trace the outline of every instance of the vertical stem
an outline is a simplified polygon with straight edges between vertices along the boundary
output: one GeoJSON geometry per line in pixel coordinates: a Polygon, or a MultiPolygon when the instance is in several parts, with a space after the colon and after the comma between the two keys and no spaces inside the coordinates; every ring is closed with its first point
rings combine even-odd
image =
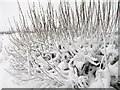
{"type": "Polygon", "coordinates": [[[103,34],[104,46],[104,51],[105,63],[106,67],[108,68],[107,60],[107,56],[106,43],[106,35],[104,31],[103,30],[103,34]]]}

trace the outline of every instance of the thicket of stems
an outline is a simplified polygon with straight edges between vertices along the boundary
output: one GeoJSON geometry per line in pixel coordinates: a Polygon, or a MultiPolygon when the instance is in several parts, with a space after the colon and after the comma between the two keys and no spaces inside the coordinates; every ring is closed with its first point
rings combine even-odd
{"type": "MultiPolygon", "coordinates": [[[[116,13],[120,12],[115,8],[114,3],[116,2],[92,2],[90,1],[88,7],[85,1],[79,2],[81,3],[74,2],[75,4],[75,10],[71,7],[69,2],[60,2],[59,5],[59,10],[54,10],[54,7],[53,7],[51,2],[48,2],[46,11],[40,4],[40,2],[37,3],[39,3],[38,7],[34,1],[32,6],[31,6],[28,1],[29,9],[27,13],[27,16],[23,13],[19,2],[18,3],[19,8],[20,12],[19,17],[19,22],[14,19],[16,29],[11,26],[10,31],[17,31],[18,33],[12,34],[11,33],[10,38],[13,43],[17,47],[13,49],[16,53],[7,52],[12,54],[15,58],[16,59],[12,61],[15,63],[19,63],[20,65],[23,70],[24,68],[23,73],[27,73],[32,76],[33,75],[34,76],[43,79],[51,79],[56,81],[62,84],[62,82],[58,80],[60,79],[49,75],[49,73],[45,70],[39,67],[39,70],[44,73],[44,75],[48,77],[48,78],[42,77],[41,76],[37,74],[32,72],[32,74],[31,73],[32,70],[30,61],[31,62],[35,62],[34,63],[39,66],[38,59],[34,57],[33,52],[36,52],[40,54],[38,55],[42,55],[43,52],[46,52],[51,50],[51,46],[58,50],[58,46],[62,44],[64,44],[69,45],[70,43],[74,44],[76,38],[80,37],[81,38],[86,40],[87,39],[98,38],[98,40],[104,40],[105,61],[107,66],[106,53],[106,41],[108,37],[110,37],[112,32],[114,32],[114,29],[117,28],[118,22],[118,14],[116,13]],[[28,68],[22,66],[25,62],[28,62],[28,68]],[[24,52],[26,54],[21,54],[24,52]],[[30,24],[27,23],[30,22],[30,24]]],[[[63,80],[65,77],[56,69],[46,61],[42,61],[45,63],[55,69],[56,73],[57,71],[63,80]]],[[[21,70],[17,69],[18,71],[23,71],[21,70]]],[[[12,66],[16,69],[14,65],[12,66]]]]}

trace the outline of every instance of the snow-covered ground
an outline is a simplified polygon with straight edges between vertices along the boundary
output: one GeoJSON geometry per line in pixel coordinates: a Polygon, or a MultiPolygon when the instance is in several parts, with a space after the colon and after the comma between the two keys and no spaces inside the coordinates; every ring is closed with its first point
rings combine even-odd
{"type": "Polygon", "coordinates": [[[6,47],[10,45],[10,43],[9,36],[7,35],[0,35],[0,88],[19,88],[23,87],[24,89],[24,86],[17,85],[14,81],[15,81],[15,78],[11,75],[9,75],[11,74],[6,71],[8,68],[9,70],[10,63],[9,62],[9,58],[7,52],[6,52],[4,47],[6,47]]]}
{"type": "Polygon", "coordinates": [[[11,43],[9,39],[9,36],[7,35],[0,35],[0,89],[3,88],[34,88],[38,85],[40,85],[36,83],[38,82],[30,81],[21,83],[17,82],[19,83],[16,83],[16,78],[11,75],[11,74],[6,71],[7,70],[10,68],[10,64],[9,60],[10,62],[10,57],[8,57],[8,53],[6,51],[4,47],[9,47],[11,43]]]}
{"type": "Polygon", "coordinates": [[[4,48],[4,46],[6,46],[10,44],[9,41],[9,39],[7,35],[0,35],[0,88],[8,88],[12,87],[10,88],[15,87],[17,88],[18,86],[14,84],[12,80],[13,80],[13,77],[6,71],[4,70],[7,69],[9,68],[9,59],[7,55],[7,53],[4,48]]]}
{"type": "MultiPolygon", "coordinates": [[[[20,82],[16,83],[17,82],[16,78],[11,75],[11,74],[6,71],[6,70],[10,68],[10,61],[9,63],[10,59],[10,55],[9,57],[8,54],[5,49],[6,48],[10,48],[8,47],[12,44],[11,43],[9,39],[9,36],[7,35],[1,35],[0,38],[1,36],[0,43],[0,88],[32,88],[39,87],[39,85],[40,81],[37,82],[33,80],[34,81],[30,81],[19,83],[20,82]]],[[[116,65],[109,65],[110,74],[113,73],[111,74],[116,74],[117,76],[118,71],[117,73],[118,69],[118,65],[117,64],[119,63],[114,64],[116,65]]],[[[94,87],[98,88],[101,84],[101,81],[98,80],[99,81],[93,81],[93,83],[89,86],[93,88],[94,87]],[[97,83],[97,87],[96,85],[97,83]]],[[[110,82],[108,78],[109,73],[107,73],[108,70],[107,69],[101,72],[103,72],[105,71],[105,77],[106,75],[108,76],[103,78],[106,80],[103,80],[104,84],[104,85],[108,85],[106,84],[108,80],[108,84],[110,82]],[[105,79],[106,78],[108,79],[105,79]]],[[[77,57],[77,55],[72,59],[71,60],[71,61],[74,60],[74,59],[79,61],[81,55],[79,52],[78,56],[80,57],[77,57]]],[[[109,49],[106,50],[109,51],[108,53],[113,53],[113,52],[109,50],[110,48],[109,46],[109,49]]],[[[81,63],[80,64],[79,62],[75,64],[79,66],[76,67],[79,67],[81,63]]],[[[100,72],[102,71],[98,71],[98,74],[95,75],[98,75],[97,79],[99,78],[99,72],[100,72]]],[[[58,66],[59,68],[64,67],[59,65],[60,66],[58,66]]],[[[89,51],[91,52],[90,49],[89,51]]],[[[64,64],[60,64],[62,65],[64,64]]]]}

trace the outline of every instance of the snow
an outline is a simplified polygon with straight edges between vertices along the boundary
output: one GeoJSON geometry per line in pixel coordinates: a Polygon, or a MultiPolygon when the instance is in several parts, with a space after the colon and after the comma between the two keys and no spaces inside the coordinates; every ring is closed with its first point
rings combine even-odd
{"type": "MultiPolygon", "coordinates": [[[[116,44],[117,40],[115,40],[116,35],[112,35],[115,37],[107,37],[102,39],[102,35],[99,40],[98,36],[88,39],[90,38],[82,38],[82,36],[76,37],[72,37],[76,40],[75,41],[69,40],[69,44],[64,38],[59,42],[56,41],[56,46],[52,45],[52,41],[49,37],[50,48],[44,52],[42,52],[40,47],[39,40],[37,42],[37,35],[34,39],[34,35],[33,36],[34,40],[32,40],[27,37],[27,40],[26,37],[30,34],[23,36],[25,40],[23,40],[23,38],[21,43],[16,43],[21,48],[14,47],[9,39],[9,35],[0,35],[0,88],[32,88],[43,87],[41,88],[50,87],[57,87],[72,88],[76,87],[83,88],[108,88],[112,86],[110,86],[111,80],[111,76],[118,76],[118,57],[116,61],[115,62],[115,58],[119,56],[117,50],[118,46],[116,44]],[[15,68],[20,69],[15,71],[10,65],[12,65],[13,63],[15,68]],[[35,39],[36,42],[32,43],[35,39]],[[106,40],[107,42],[105,43],[105,38],[106,40]],[[33,78],[35,79],[31,80],[29,80],[33,78]],[[29,43],[27,42],[25,41],[29,41],[29,43]],[[6,52],[10,51],[10,53],[6,52]],[[26,45],[23,44],[25,43],[26,45]],[[105,50],[106,47],[106,52],[105,50]],[[110,63],[113,62],[112,64],[110,63]]],[[[17,34],[16,36],[20,38],[17,34]]],[[[48,36],[50,35],[52,34],[48,34],[48,36]]]]}
{"type": "Polygon", "coordinates": [[[7,48],[11,45],[10,39],[9,41],[9,36],[7,35],[0,35],[0,47],[1,45],[0,50],[0,89],[3,88],[31,88],[40,87],[39,84],[40,82],[39,81],[35,82],[34,80],[23,82],[19,82],[21,83],[17,82],[17,79],[8,72],[5,70],[9,70],[10,68],[10,61],[9,63],[10,59],[10,55],[9,57],[8,54],[5,49],[4,47],[8,47],[7,48]]]}
{"type": "Polygon", "coordinates": [[[22,87],[16,84],[15,83],[14,81],[15,79],[11,74],[6,71],[6,69],[9,69],[10,64],[9,60],[10,58],[8,56],[7,52],[6,52],[4,47],[6,47],[10,45],[10,43],[9,36],[7,35],[0,35],[0,88],[18,88],[22,87]]]}
{"type": "MultiPolygon", "coordinates": [[[[52,81],[48,81],[45,85],[43,84],[42,83],[44,81],[35,81],[33,80],[19,83],[16,78],[6,71],[10,69],[10,62],[9,62],[11,58],[8,54],[5,49],[7,47],[8,49],[11,44],[10,40],[8,35],[1,35],[0,44],[0,88],[24,88],[43,87],[47,87],[48,83],[52,81]],[[41,82],[41,86],[40,85],[41,82]]],[[[58,63],[58,68],[56,68],[58,71],[66,73],[66,74],[65,77],[69,80],[66,80],[66,84],[61,87],[74,87],[72,86],[78,83],[84,88],[84,87],[88,87],[85,82],[87,77],[83,76],[81,76],[77,77],[77,71],[76,69],[77,67],[80,71],[82,67],[87,61],[88,61],[96,66],[98,65],[93,62],[98,60],[96,59],[98,58],[91,57],[95,55],[92,50],[89,46],[87,49],[89,53],[87,54],[86,55],[83,49],[83,52],[79,52],[73,57],[69,63],[69,65],[65,62],[65,58],[62,57],[63,62],[58,63]],[[63,71],[68,68],[71,69],[65,72],[63,71]],[[72,62],[74,62],[73,65],[72,64],[71,66],[72,62]],[[76,67],[75,69],[74,65],[76,65],[76,67]],[[94,54],[94,55],[91,55],[91,53],[94,54]],[[84,81],[84,85],[82,84],[84,81]],[[66,77],[66,75],[67,75],[69,76],[66,77]]],[[[109,66],[109,71],[107,68],[103,70],[98,70],[96,73],[97,78],[92,78],[92,75],[90,78],[90,84],[89,88],[104,88],[108,88],[111,86],[108,84],[110,81],[110,75],[117,76],[118,72],[118,63],[117,63],[113,65],[108,64],[109,66]]],[[[115,48],[110,45],[107,49],[108,53],[106,54],[110,55],[109,54],[113,57],[117,56],[117,52],[116,52],[115,48]]],[[[53,52],[56,53],[56,57],[52,60],[48,61],[52,63],[54,61],[55,61],[60,58],[60,53],[59,53],[56,51],[53,52]]],[[[61,50],[62,53],[63,51],[63,56],[67,55],[66,52],[68,51],[64,50],[61,50]]],[[[38,59],[42,60],[38,63],[41,63],[41,61],[44,61],[42,57],[39,56],[38,59]]],[[[44,63],[43,64],[44,69],[47,65],[45,67],[46,62],[44,63]]],[[[104,53],[104,52],[102,49],[101,51],[104,53]]],[[[113,58],[111,58],[109,59],[113,60],[113,58]]],[[[51,74],[52,76],[56,74],[51,74]]],[[[45,80],[44,82],[46,82],[45,80]]]]}
{"type": "Polygon", "coordinates": [[[5,88],[16,88],[20,87],[13,82],[14,78],[4,69],[8,69],[9,65],[9,62],[7,61],[3,61],[0,65],[0,87],[5,88]]]}
{"type": "Polygon", "coordinates": [[[1,35],[0,38],[1,36],[0,44],[1,48],[0,46],[1,53],[0,51],[0,88],[8,88],[12,87],[10,88],[15,87],[17,88],[18,86],[13,83],[12,80],[13,79],[11,75],[7,72],[4,70],[9,68],[9,61],[7,56],[7,52],[5,51],[4,46],[5,46],[9,44],[10,44],[8,38],[8,36],[6,35],[1,35]]]}

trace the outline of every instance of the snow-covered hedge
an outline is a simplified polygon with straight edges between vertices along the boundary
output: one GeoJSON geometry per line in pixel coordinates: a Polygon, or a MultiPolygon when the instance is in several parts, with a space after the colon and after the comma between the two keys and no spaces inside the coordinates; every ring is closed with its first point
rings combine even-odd
{"type": "Polygon", "coordinates": [[[41,5],[37,6],[34,2],[32,7],[30,4],[28,14],[31,24],[28,25],[26,15],[23,14],[19,3],[18,2],[20,13],[20,22],[15,21],[16,28],[11,27],[12,32],[17,29],[18,33],[12,34],[10,38],[14,45],[7,49],[8,54],[12,56],[11,61],[11,71],[8,70],[11,74],[15,76],[20,82],[33,80],[38,83],[38,87],[36,84],[36,87],[47,88],[115,88],[119,90],[118,83],[119,85],[118,72],[118,62],[119,58],[118,51],[119,46],[118,43],[118,35],[114,34],[117,32],[118,19],[119,17],[118,15],[117,2],[89,2],[89,5],[86,5],[86,2],[79,3],[75,2],[75,10],[70,6],[69,2],[60,2],[59,10],[55,11],[52,5],[49,1],[47,9],[45,11],[41,5]]]}

